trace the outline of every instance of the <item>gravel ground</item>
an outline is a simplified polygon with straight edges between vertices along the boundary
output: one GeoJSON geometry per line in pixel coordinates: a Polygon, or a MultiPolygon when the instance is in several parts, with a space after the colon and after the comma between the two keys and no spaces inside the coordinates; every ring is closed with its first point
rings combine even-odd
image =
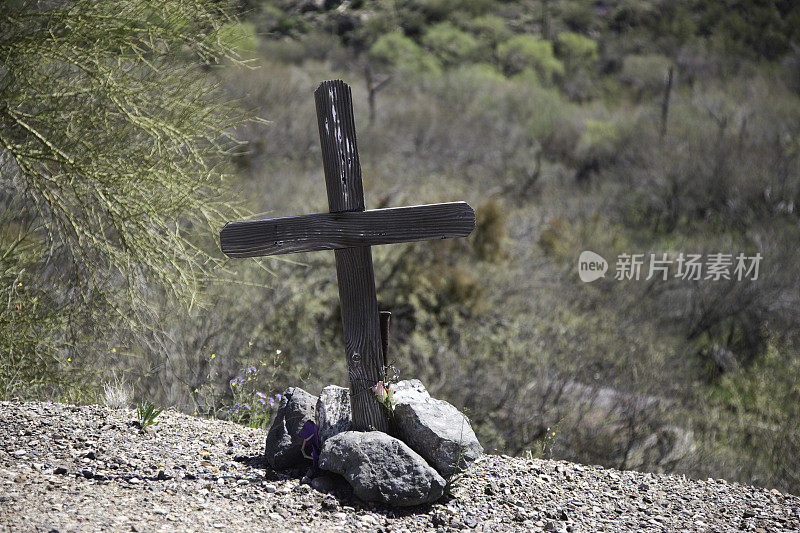
{"type": "Polygon", "coordinates": [[[557,461],[520,459],[486,454],[469,469],[452,496],[430,506],[398,510],[359,502],[345,484],[334,484],[326,494],[299,482],[304,472],[276,473],[267,466],[262,455],[266,432],[224,422],[197,418],[171,411],[161,414],[157,428],[143,432],[135,423],[134,410],[46,403],[0,402],[0,531],[202,531],[225,530],[264,531],[399,531],[472,529],[480,531],[800,531],[800,497],[719,480],[698,481],[679,476],[646,474],[557,461]]]}

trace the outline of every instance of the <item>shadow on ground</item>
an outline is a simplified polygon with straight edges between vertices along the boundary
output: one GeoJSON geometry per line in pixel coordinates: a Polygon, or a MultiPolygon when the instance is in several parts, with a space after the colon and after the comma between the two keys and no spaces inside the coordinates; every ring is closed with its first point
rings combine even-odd
{"type": "MultiPolygon", "coordinates": [[[[356,510],[368,510],[372,512],[381,514],[388,518],[401,518],[406,516],[429,513],[435,504],[428,504],[402,508],[393,507],[383,504],[372,502],[364,502],[354,495],[352,489],[345,479],[340,475],[328,472],[319,472],[315,475],[312,475],[311,469],[289,469],[278,471],[274,470],[268,463],[264,454],[256,455],[238,455],[234,457],[235,461],[253,469],[262,471],[263,478],[269,481],[284,481],[290,479],[296,479],[301,485],[308,485],[310,490],[314,490],[328,497],[336,500],[341,507],[350,507],[356,510]]],[[[436,504],[446,504],[454,498],[450,495],[444,495],[436,504]]],[[[338,506],[333,505],[331,511],[338,506]]]]}

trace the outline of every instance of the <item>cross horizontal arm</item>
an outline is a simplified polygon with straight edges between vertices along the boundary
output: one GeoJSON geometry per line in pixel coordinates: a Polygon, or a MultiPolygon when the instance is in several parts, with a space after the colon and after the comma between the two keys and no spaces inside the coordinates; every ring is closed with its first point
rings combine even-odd
{"type": "Polygon", "coordinates": [[[231,257],[249,257],[335,249],[467,236],[475,227],[475,213],[466,202],[447,203],[371,210],[367,211],[327,213],[249,221],[228,222],[222,229],[220,235],[222,252],[231,257]]]}

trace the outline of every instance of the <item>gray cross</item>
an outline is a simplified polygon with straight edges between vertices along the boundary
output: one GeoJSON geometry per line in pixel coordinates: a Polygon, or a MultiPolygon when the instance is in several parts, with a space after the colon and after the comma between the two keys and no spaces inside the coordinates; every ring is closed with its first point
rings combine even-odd
{"type": "Polygon", "coordinates": [[[382,346],[372,260],[370,247],[374,245],[468,236],[475,226],[475,214],[468,204],[460,202],[371,210],[365,212],[365,207],[350,88],[341,80],[323,82],[315,92],[315,98],[329,207],[329,213],[226,223],[220,234],[222,252],[231,257],[249,257],[333,249],[335,254],[352,402],[353,428],[357,430],[375,429],[388,432],[387,418],[370,388],[383,377],[385,360],[382,346]]]}

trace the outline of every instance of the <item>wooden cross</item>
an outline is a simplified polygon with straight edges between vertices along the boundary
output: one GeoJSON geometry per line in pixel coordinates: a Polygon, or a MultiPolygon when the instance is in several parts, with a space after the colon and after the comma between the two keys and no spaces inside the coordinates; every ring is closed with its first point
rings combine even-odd
{"type": "Polygon", "coordinates": [[[315,98],[329,208],[329,213],[226,223],[220,234],[222,252],[231,257],[250,257],[318,250],[334,249],[349,376],[354,429],[388,431],[387,419],[371,388],[384,377],[385,362],[380,333],[379,316],[370,246],[383,244],[468,236],[475,226],[475,215],[469,204],[458,202],[365,211],[365,207],[350,87],[341,80],[323,82],[315,92],[315,98]]]}

